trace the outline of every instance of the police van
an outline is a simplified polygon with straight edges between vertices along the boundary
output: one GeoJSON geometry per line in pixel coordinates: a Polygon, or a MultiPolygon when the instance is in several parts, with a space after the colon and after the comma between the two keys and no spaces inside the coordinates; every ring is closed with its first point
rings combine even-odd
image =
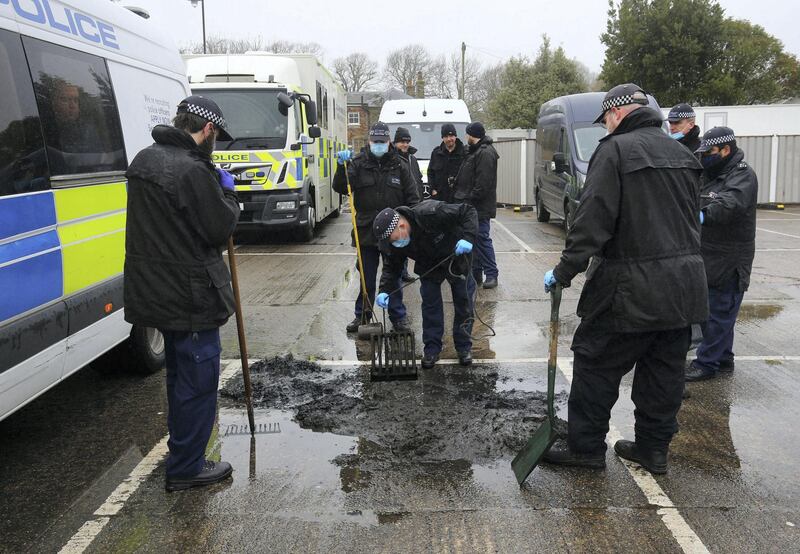
{"type": "Polygon", "coordinates": [[[262,231],[292,229],[300,240],[307,241],[313,239],[315,226],[326,217],[338,215],[342,197],[332,189],[332,178],[336,168],[335,153],[345,148],[347,136],[346,93],[334,76],[311,54],[271,54],[260,51],[234,55],[185,55],[188,77],[193,93],[205,96],[215,101],[223,112],[232,141],[218,141],[213,161],[234,174],[242,210],[237,229],[262,231]]]}
{"type": "Polygon", "coordinates": [[[379,120],[388,124],[392,138],[398,127],[404,127],[408,129],[412,138],[411,145],[418,150],[415,156],[418,160],[423,177],[423,182],[427,183],[427,171],[432,151],[442,143],[441,130],[443,124],[450,123],[455,126],[458,137],[465,143],[466,128],[471,121],[468,108],[464,100],[452,99],[428,98],[424,99],[403,99],[386,101],[381,109],[379,120]]]}
{"type": "Polygon", "coordinates": [[[127,198],[124,171],[137,152],[153,142],[149,132],[156,124],[169,122],[179,100],[190,94],[181,59],[174,45],[153,29],[153,23],[108,0],[61,2],[57,0],[14,1],[0,0],[0,420],[116,346],[121,359],[134,360],[136,369],[150,373],[163,367],[163,339],[156,330],[132,327],[123,320],[122,286],[127,198]]]}

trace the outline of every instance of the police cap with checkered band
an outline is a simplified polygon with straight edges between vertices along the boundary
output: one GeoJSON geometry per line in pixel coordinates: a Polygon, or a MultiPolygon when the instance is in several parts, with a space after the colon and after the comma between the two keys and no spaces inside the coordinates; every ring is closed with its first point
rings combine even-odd
{"type": "Polygon", "coordinates": [[[717,146],[721,148],[726,145],[731,144],[735,145],[736,141],[734,132],[731,128],[723,126],[719,126],[711,129],[703,135],[700,145],[695,152],[702,153],[709,151],[712,147],[717,146]]]}
{"type": "Polygon", "coordinates": [[[696,117],[696,114],[691,105],[685,103],[681,103],[672,107],[668,114],[667,119],[670,122],[677,122],[686,119],[692,119],[696,117]]]}
{"type": "Polygon", "coordinates": [[[400,218],[399,214],[393,208],[384,208],[375,218],[373,224],[373,233],[376,239],[380,244],[384,244],[388,243],[390,237],[399,224],[400,218]]]}
{"type": "Polygon", "coordinates": [[[186,98],[180,102],[177,109],[177,113],[191,113],[200,117],[214,124],[218,130],[218,139],[224,141],[232,141],[233,137],[226,130],[227,125],[219,106],[211,99],[198,95],[193,95],[186,98]]]}
{"type": "Polygon", "coordinates": [[[616,86],[609,90],[604,97],[602,104],[602,110],[600,114],[593,123],[602,123],[608,110],[614,107],[619,107],[633,104],[648,105],[649,101],[645,91],[637,85],[632,83],[629,83],[616,86]]]}

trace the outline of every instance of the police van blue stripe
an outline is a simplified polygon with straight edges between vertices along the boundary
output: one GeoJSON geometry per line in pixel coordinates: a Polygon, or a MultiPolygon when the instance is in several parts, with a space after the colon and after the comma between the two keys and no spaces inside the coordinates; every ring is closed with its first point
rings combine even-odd
{"type": "Polygon", "coordinates": [[[3,300],[0,304],[0,322],[47,303],[62,296],[62,260],[60,251],[55,251],[24,260],[0,268],[0,288],[3,292],[3,300]]]}
{"type": "Polygon", "coordinates": [[[0,212],[3,216],[0,220],[0,240],[57,224],[54,201],[52,191],[46,193],[0,198],[0,212]]]}
{"type": "Polygon", "coordinates": [[[26,257],[48,250],[59,247],[59,239],[56,230],[51,230],[42,234],[15,241],[4,245],[0,245],[0,264],[26,257]]]}

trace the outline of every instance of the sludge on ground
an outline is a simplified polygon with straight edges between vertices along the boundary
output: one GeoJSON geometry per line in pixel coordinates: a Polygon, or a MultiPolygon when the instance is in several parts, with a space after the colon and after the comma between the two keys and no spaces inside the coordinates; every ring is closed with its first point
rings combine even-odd
{"type": "MultiPolygon", "coordinates": [[[[361,438],[359,453],[369,450],[369,455],[344,454],[333,461],[343,467],[415,462],[421,469],[426,465],[488,463],[501,458],[513,458],[546,417],[546,392],[516,390],[514,380],[500,375],[493,366],[438,366],[432,370],[421,370],[418,381],[370,382],[368,367],[335,369],[288,356],[265,359],[250,365],[255,408],[292,410],[296,421],[303,429],[361,438]]],[[[238,404],[244,404],[243,380],[240,375],[228,382],[220,395],[238,404]]],[[[565,422],[558,420],[559,434],[565,434],[565,422]]],[[[564,392],[556,398],[563,400],[564,392]]]]}

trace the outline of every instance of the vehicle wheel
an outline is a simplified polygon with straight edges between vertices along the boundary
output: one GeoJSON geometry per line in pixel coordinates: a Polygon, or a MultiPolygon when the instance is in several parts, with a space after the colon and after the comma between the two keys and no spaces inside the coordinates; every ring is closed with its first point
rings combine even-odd
{"type": "Polygon", "coordinates": [[[537,190],[536,197],[536,201],[537,221],[544,223],[549,222],[550,218],[550,214],[545,208],[541,199],[540,195],[537,190]]]}
{"type": "Polygon", "coordinates": [[[309,242],[314,238],[315,222],[315,218],[316,216],[314,206],[309,203],[307,210],[307,223],[299,230],[297,235],[299,240],[303,242],[309,242]]]}
{"type": "Polygon", "coordinates": [[[145,327],[134,326],[128,339],[121,343],[97,360],[92,366],[102,373],[110,373],[123,371],[145,375],[154,373],[164,368],[165,362],[165,351],[163,335],[156,329],[145,327]]]}

